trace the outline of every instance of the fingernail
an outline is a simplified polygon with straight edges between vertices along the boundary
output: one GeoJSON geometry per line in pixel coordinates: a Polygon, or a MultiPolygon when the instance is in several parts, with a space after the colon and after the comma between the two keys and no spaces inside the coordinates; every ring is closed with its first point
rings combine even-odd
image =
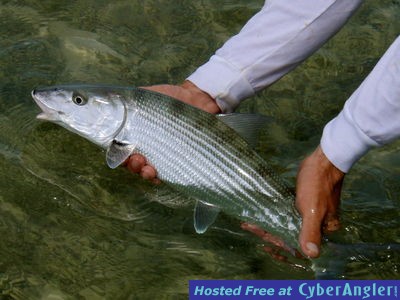
{"type": "Polygon", "coordinates": [[[306,242],[306,247],[309,253],[309,255],[315,257],[313,256],[318,256],[319,252],[319,248],[318,247],[315,243],[309,242],[307,244],[306,242]]]}

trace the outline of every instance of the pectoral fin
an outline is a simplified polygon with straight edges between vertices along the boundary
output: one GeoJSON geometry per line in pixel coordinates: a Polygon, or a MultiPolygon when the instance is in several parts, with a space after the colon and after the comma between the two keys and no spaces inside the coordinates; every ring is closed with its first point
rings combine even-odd
{"type": "Polygon", "coordinates": [[[219,208],[205,203],[197,200],[194,212],[194,225],[196,232],[200,234],[205,232],[211,224],[215,221],[220,210],[219,208]]]}
{"type": "Polygon", "coordinates": [[[109,167],[113,169],[117,167],[125,161],[133,152],[135,148],[135,146],[130,144],[128,144],[114,140],[113,141],[107,150],[106,156],[106,160],[109,167]]]}

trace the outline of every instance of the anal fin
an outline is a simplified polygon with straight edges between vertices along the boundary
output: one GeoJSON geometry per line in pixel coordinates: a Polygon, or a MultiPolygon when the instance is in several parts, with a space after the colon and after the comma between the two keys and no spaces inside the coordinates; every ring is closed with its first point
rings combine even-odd
{"type": "Polygon", "coordinates": [[[197,200],[194,212],[194,225],[196,232],[200,234],[205,232],[208,228],[216,219],[220,210],[218,207],[211,205],[205,203],[197,200]]]}

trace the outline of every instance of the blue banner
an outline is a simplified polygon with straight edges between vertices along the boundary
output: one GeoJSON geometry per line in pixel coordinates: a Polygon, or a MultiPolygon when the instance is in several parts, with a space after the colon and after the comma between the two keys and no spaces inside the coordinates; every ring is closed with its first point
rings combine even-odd
{"type": "Polygon", "coordinates": [[[212,299],[244,299],[249,300],[266,299],[270,300],[274,299],[278,300],[293,299],[324,299],[346,299],[359,300],[369,299],[390,300],[398,298],[400,280],[296,280],[189,280],[189,300],[212,299]]]}

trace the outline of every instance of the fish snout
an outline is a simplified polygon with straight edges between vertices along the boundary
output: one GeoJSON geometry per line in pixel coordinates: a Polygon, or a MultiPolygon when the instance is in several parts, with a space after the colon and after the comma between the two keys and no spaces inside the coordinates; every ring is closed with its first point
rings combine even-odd
{"type": "Polygon", "coordinates": [[[59,120],[59,115],[57,112],[50,108],[47,102],[46,95],[43,95],[43,91],[41,91],[37,89],[33,89],[31,93],[31,96],[42,111],[42,112],[37,115],[36,118],[42,120],[55,122],[59,120]]]}

